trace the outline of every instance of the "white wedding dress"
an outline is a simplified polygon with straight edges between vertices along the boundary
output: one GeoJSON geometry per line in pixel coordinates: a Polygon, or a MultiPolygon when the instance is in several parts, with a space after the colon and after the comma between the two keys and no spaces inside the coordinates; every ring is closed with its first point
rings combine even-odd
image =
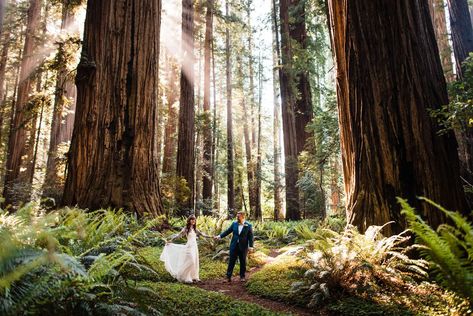
{"type": "Polygon", "coordinates": [[[199,256],[197,242],[197,234],[192,228],[187,235],[187,244],[178,244],[170,243],[165,246],[159,259],[163,261],[166,269],[174,278],[181,282],[189,283],[199,280],[199,256]]]}

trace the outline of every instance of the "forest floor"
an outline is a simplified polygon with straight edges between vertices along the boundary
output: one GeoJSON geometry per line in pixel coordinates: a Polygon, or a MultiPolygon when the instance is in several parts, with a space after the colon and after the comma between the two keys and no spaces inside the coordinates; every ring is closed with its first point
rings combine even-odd
{"type": "MultiPolygon", "coordinates": [[[[235,299],[258,305],[272,311],[294,315],[309,316],[307,315],[328,315],[326,312],[322,311],[316,314],[312,311],[302,307],[288,304],[284,302],[272,300],[249,293],[246,287],[246,283],[240,281],[238,277],[233,277],[232,282],[228,282],[224,277],[217,279],[211,279],[195,284],[195,286],[208,291],[217,292],[231,297],[235,299]]],[[[277,258],[280,254],[277,249],[272,249],[268,257],[268,260],[261,266],[251,268],[247,275],[247,279],[250,279],[253,274],[263,268],[264,264],[270,263],[277,258]]]]}

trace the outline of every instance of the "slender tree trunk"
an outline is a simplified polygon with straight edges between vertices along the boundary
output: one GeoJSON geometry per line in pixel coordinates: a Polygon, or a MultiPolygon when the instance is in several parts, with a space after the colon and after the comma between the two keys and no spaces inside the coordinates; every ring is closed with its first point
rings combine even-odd
{"type": "Polygon", "coordinates": [[[84,35],[84,44],[76,79],[78,91],[77,105],[74,129],[71,143],[63,202],[67,205],[75,205],[92,210],[103,207],[125,208],[142,216],[146,214],[156,215],[164,213],[160,196],[156,133],[157,125],[157,97],[160,25],[161,17],[161,0],[103,0],[88,2],[84,35]]]}
{"type": "MultiPolygon", "coordinates": [[[[228,190],[227,188],[228,209],[229,215],[232,216],[235,209],[235,197],[234,174],[234,155],[233,132],[232,105],[232,76],[231,49],[231,44],[230,31],[227,25],[226,30],[226,86],[227,96],[226,94],[227,102],[227,170],[228,174],[227,176],[228,190]]],[[[226,16],[229,17],[229,5],[228,0],[226,0],[226,16]]]]}
{"type": "Polygon", "coordinates": [[[440,53],[440,56],[445,77],[449,83],[454,80],[453,66],[452,59],[452,51],[449,43],[447,27],[445,9],[445,4],[444,0],[429,0],[429,7],[432,21],[434,25],[435,34],[440,53]]]}
{"type": "Polygon", "coordinates": [[[470,52],[473,52],[473,29],[469,13],[468,0],[447,0],[450,16],[450,22],[454,54],[456,61],[457,73],[460,79],[463,77],[462,64],[468,56],[470,52]]]}
{"type": "Polygon", "coordinates": [[[203,134],[204,138],[203,159],[203,192],[204,214],[210,214],[212,207],[212,137],[212,133],[210,105],[210,89],[211,54],[213,37],[213,0],[207,0],[206,25],[205,29],[204,60],[204,102],[203,106],[204,114],[204,129],[203,134]]]}
{"type": "Polygon", "coordinates": [[[219,122],[219,111],[217,111],[218,106],[219,102],[217,100],[216,70],[215,72],[216,67],[214,43],[212,39],[212,51],[211,49],[212,57],[212,69],[213,91],[213,95],[214,103],[213,112],[212,135],[212,152],[211,161],[212,165],[211,172],[212,182],[214,190],[214,195],[213,193],[214,201],[213,205],[217,212],[220,208],[219,184],[217,170],[218,156],[219,138],[217,134],[217,125],[219,122]]]}
{"type": "Polygon", "coordinates": [[[24,156],[27,138],[26,129],[27,120],[28,120],[27,114],[28,110],[27,105],[30,93],[33,87],[35,62],[35,36],[40,22],[41,10],[41,0],[30,0],[27,18],[27,25],[21,63],[21,70],[19,76],[19,82],[14,114],[11,127],[8,144],[8,152],[6,166],[5,185],[3,194],[6,205],[15,203],[15,196],[19,193],[18,191],[24,184],[24,180],[20,180],[20,176],[22,164],[22,157],[24,156]]]}
{"type": "Polygon", "coordinates": [[[194,9],[192,0],[182,0],[182,43],[183,61],[181,69],[180,88],[180,105],[178,135],[178,143],[176,172],[177,176],[185,180],[189,191],[184,201],[178,201],[178,206],[181,214],[189,213],[194,207],[194,181],[195,147],[195,115],[194,92],[194,9]]]}
{"type": "MultiPolygon", "coordinates": [[[[245,96],[245,89],[243,81],[244,81],[242,67],[238,67],[238,85],[241,90],[241,101],[243,128],[244,143],[247,168],[248,192],[250,210],[250,214],[253,218],[256,214],[255,175],[255,165],[252,148],[252,136],[250,133],[249,121],[250,115],[247,105],[247,99],[245,96]]],[[[238,55],[237,60],[237,64],[242,66],[242,60],[238,55]]]]}
{"type": "Polygon", "coordinates": [[[256,201],[254,217],[259,220],[263,219],[261,204],[261,195],[262,173],[262,149],[261,145],[262,139],[262,126],[261,113],[262,101],[263,81],[262,77],[263,71],[261,61],[261,57],[258,64],[258,79],[259,77],[258,84],[259,88],[258,99],[258,113],[257,111],[258,119],[258,129],[257,136],[258,134],[257,145],[256,170],[255,192],[256,198],[255,196],[256,201]]]}
{"type": "Polygon", "coordinates": [[[459,164],[453,132],[438,136],[439,127],[429,115],[428,108],[436,109],[448,102],[446,87],[429,12],[427,1],[401,0],[397,1],[385,0],[380,1],[364,0],[351,1],[345,0],[330,0],[329,5],[332,33],[332,42],[336,60],[340,131],[347,199],[348,220],[362,231],[371,225],[382,225],[390,221],[396,221],[384,230],[388,235],[402,230],[405,226],[396,197],[407,198],[411,204],[418,208],[433,226],[444,222],[444,216],[425,203],[420,203],[417,196],[425,196],[452,210],[465,210],[465,201],[459,175],[459,164]]]}
{"type": "Polygon", "coordinates": [[[299,207],[299,194],[297,186],[298,172],[298,148],[296,120],[296,111],[295,107],[296,101],[296,97],[295,92],[292,86],[294,81],[292,63],[292,52],[290,32],[289,14],[290,4],[291,0],[280,0],[281,42],[281,66],[280,81],[282,105],[282,116],[284,140],[285,166],[286,198],[286,219],[291,220],[299,220],[301,217],[299,207]]]}
{"type": "MultiPolygon", "coordinates": [[[[312,121],[313,117],[312,98],[308,70],[308,66],[301,70],[299,66],[298,69],[293,69],[295,74],[294,83],[296,87],[298,96],[296,97],[295,106],[296,133],[297,151],[298,156],[303,151],[306,141],[310,137],[310,133],[306,132],[306,126],[312,121]]],[[[289,24],[289,35],[292,41],[298,46],[294,47],[302,52],[308,49],[308,38],[305,19],[305,12],[306,0],[289,0],[289,5],[288,9],[290,13],[289,24]]],[[[286,50],[294,49],[291,44],[287,46],[286,50]]],[[[289,54],[292,57],[294,53],[292,50],[289,54]]]]}
{"type": "Polygon", "coordinates": [[[166,176],[170,176],[175,174],[176,160],[177,122],[177,113],[175,104],[178,100],[179,95],[178,92],[177,82],[179,74],[178,70],[172,63],[172,59],[168,58],[166,62],[168,68],[170,68],[168,72],[168,84],[165,95],[167,106],[167,119],[164,134],[164,145],[163,154],[162,173],[166,176]]]}
{"type": "Polygon", "coordinates": [[[279,220],[284,218],[282,195],[281,166],[281,138],[280,134],[281,128],[280,122],[281,118],[281,105],[279,100],[280,94],[279,95],[280,88],[278,84],[279,82],[281,72],[280,67],[280,51],[279,30],[277,16],[277,9],[276,0],[272,0],[272,13],[273,47],[273,87],[274,109],[273,133],[274,151],[274,219],[279,220]]]}
{"type": "Polygon", "coordinates": [[[1,120],[0,127],[0,148],[2,147],[3,131],[3,125],[5,113],[6,98],[7,90],[5,86],[5,82],[6,68],[8,60],[8,54],[10,47],[11,43],[10,36],[10,32],[5,32],[2,37],[3,37],[3,45],[1,54],[0,59],[0,122],[1,120]]]}
{"type": "MultiPolygon", "coordinates": [[[[56,86],[53,117],[52,120],[45,181],[43,195],[59,201],[62,194],[64,184],[61,175],[60,164],[61,158],[58,151],[60,144],[71,141],[74,122],[76,99],[76,88],[74,82],[67,64],[67,42],[59,43],[57,56],[58,62],[61,66],[57,72],[56,86]]],[[[73,10],[68,1],[63,1],[61,31],[64,32],[74,22],[75,18],[73,10]]]]}
{"type": "MultiPolygon", "coordinates": [[[[457,72],[459,79],[463,79],[463,71],[462,64],[473,50],[473,29],[469,13],[467,0],[447,0],[450,15],[450,19],[453,47],[457,72]]],[[[459,153],[461,161],[461,176],[469,183],[473,183],[473,128],[466,122],[462,122],[462,126],[460,130],[456,131],[459,143],[459,153]]],[[[469,204],[473,204],[471,194],[468,194],[469,204]]]]}

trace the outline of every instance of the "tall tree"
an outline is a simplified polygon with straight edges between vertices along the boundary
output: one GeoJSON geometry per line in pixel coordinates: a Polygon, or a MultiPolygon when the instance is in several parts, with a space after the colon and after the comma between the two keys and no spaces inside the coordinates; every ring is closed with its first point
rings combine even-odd
{"type": "Polygon", "coordinates": [[[194,206],[194,175],[195,141],[195,115],[194,92],[194,9],[193,0],[183,0],[182,3],[182,58],[180,85],[180,110],[179,115],[178,138],[177,160],[176,171],[177,176],[185,180],[189,191],[189,193],[183,201],[178,201],[179,207],[181,214],[190,213],[194,206]]]}
{"type": "Polygon", "coordinates": [[[209,214],[212,207],[212,139],[213,141],[212,134],[210,100],[210,90],[211,54],[213,38],[213,16],[214,4],[213,0],[207,0],[206,3],[207,8],[206,13],[206,17],[204,47],[204,101],[203,105],[204,115],[204,126],[203,135],[204,139],[203,158],[203,192],[204,214],[209,214]]]}
{"type": "Polygon", "coordinates": [[[74,129],[69,153],[68,170],[63,201],[67,205],[77,205],[84,208],[94,209],[102,207],[122,207],[141,215],[148,214],[156,215],[163,213],[159,187],[156,138],[157,120],[157,97],[160,23],[161,19],[161,0],[101,0],[103,1],[88,1],[81,59],[77,72],[77,103],[74,129]]]}
{"type": "Polygon", "coordinates": [[[6,166],[5,185],[3,195],[5,199],[5,204],[11,204],[15,202],[15,196],[27,184],[27,178],[20,179],[21,174],[22,160],[25,153],[25,149],[27,140],[26,126],[28,122],[28,100],[33,88],[35,71],[35,52],[36,46],[35,41],[35,37],[39,28],[41,13],[41,0],[30,0],[27,16],[27,23],[19,77],[19,83],[16,97],[14,115],[12,120],[8,144],[8,152],[6,166]]]}
{"type": "MultiPolygon", "coordinates": [[[[294,84],[296,88],[295,107],[297,154],[300,154],[303,150],[306,142],[310,135],[306,130],[306,126],[312,121],[313,115],[312,100],[308,69],[309,67],[298,65],[291,63],[292,69],[294,73],[294,84]]],[[[296,55],[299,60],[304,60],[308,46],[308,39],[306,24],[306,0],[289,0],[289,32],[290,42],[284,50],[289,51],[289,55],[293,59],[296,55]]]]}
{"type": "Polygon", "coordinates": [[[444,221],[444,216],[426,203],[419,203],[417,196],[425,196],[452,210],[465,210],[465,199],[459,176],[459,164],[453,131],[440,136],[437,124],[429,115],[428,108],[435,109],[448,102],[446,87],[432,25],[427,1],[401,0],[397,1],[385,0],[376,1],[368,0],[329,0],[329,9],[333,50],[336,58],[338,106],[348,214],[349,221],[363,231],[370,225],[381,225],[393,220],[395,224],[386,228],[387,233],[399,232],[405,226],[396,197],[406,198],[419,209],[432,225],[438,225],[444,221]]]}
{"type": "Polygon", "coordinates": [[[280,75],[281,71],[279,66],[280,64],[280,47],[279,32],[277,14],[277,9],[276,0],[272,0],[272,15],[273,47],[273,90],[274,106],[273,131],[274,153],[274,219],[277,220],[284,218],[283,210],[282,191],[283,186],[281,176],[281,149],[280,134],[281,126],[280,122],[281,118],[281,105],[279,100],[280,96],[279,91],[280,91],[279,84],[280,75]]]}
{"type": "MultiPolygon", "coordinates": [[[[59,171],[60,160],[59,145],[71,140],[74,122],[76,100],[76,89],[69,65],[71,55],[69,50],[75,46],[74,41],[69,34],[64,41],[58,43],[58,49],[56,58],[57,66],[56,83],[53,116],[51,126],[50,141],[49,146],[43,195],[54,198],[59,201],[63,190],[63,181],[60,176],[59,171]]],[[[61,32],[66,33],[71,24],[75,22],[75,14],[74,7],[69,0],[63,0],[62,7],[61,32]]]]}
{"type": "Polygon", "coordinates": [[[166,62],[167,76],[168,74],[167,85],[165,95],[167,107],[167,120],[165,125],[164,138],[163,160],[162,167],[162,173],[166,176],[171,176],[175,174],[175,167],[177,131],[177,113],[175,104],[178,100],[179,94],[177,84],[179,73],[178,69],[174,64],[172,58],[167,58],[166,62]]]}
{"type": "Polygon", "coordinates": [[[447,0],[450,16],[450,22],[454,54],[456,61],[457,74],[461,78],[463,77],[462,64],[469,55],[470,52],[473,52],[473,29],[469,12],[468,1],[466,0],[447,0]]]}
{"type": "Polygon", "coordinates": [[[448,34],[446,18],[445,5],[445,0],[429,0],[429,7],[432,20],[439,49],[442,65],[443,70],[446,78],[448,82],[454,80],[453,66],[452,59],[452,53],[449,41],[448,34]]]}
{"type": "MultiPolygon", "coordinates": [[[[233,132],[232,103],[232,72],[231,53],[232,55],[230,32],[229,26],[227,24],[225,32],[225,46],[226,68],[226,88],[227,110],[227,184],[228,188],[227,189],[228,210],[230,217],[235,209],[235,191],[234,168],[234,155],[233,132]]],[[[226,0],[225,5],[225,12],[227,19],[229,16],[229,0],[226,0]]]]}
{"type": "Polygon", "coordinates": [[[282,116],[284,140],[285,166],[286,200],[286,219],[291,220],[296,220],[300,219],[299,200],[299,194],[297,186],[298,172],[298,146],[296,120],[296,94],[293,88],[294,78],[293,74],[292,49],[292,42],[290,34],[290,20],[289,11],[291,4],[291,0],[280,0],[280,8],[279,13],[280,17],[281,47],[281,64],[280,82],[282,106],[282,116]]]}

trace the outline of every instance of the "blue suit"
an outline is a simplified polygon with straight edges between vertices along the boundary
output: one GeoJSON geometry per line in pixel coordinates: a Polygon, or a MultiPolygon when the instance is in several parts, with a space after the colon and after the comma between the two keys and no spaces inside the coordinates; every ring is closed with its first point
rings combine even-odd
{"type": "Polygon", "coordinates": [[[254,241],[253,231],[251,223],[245,222],[240,234],[238,229],[240,225],[236,221],[231,224],[229,228],[220,234],[220,237],[223,238],[230,234],[233,234],[230,245],[230,255],[228,267],[227,272],[227,277],[231,278],[233,271],[237,258],[239,259],[240,263],[240,278],[244,278],[246,270],[246,259],[249,247],[253,247],[254,241]]]}

